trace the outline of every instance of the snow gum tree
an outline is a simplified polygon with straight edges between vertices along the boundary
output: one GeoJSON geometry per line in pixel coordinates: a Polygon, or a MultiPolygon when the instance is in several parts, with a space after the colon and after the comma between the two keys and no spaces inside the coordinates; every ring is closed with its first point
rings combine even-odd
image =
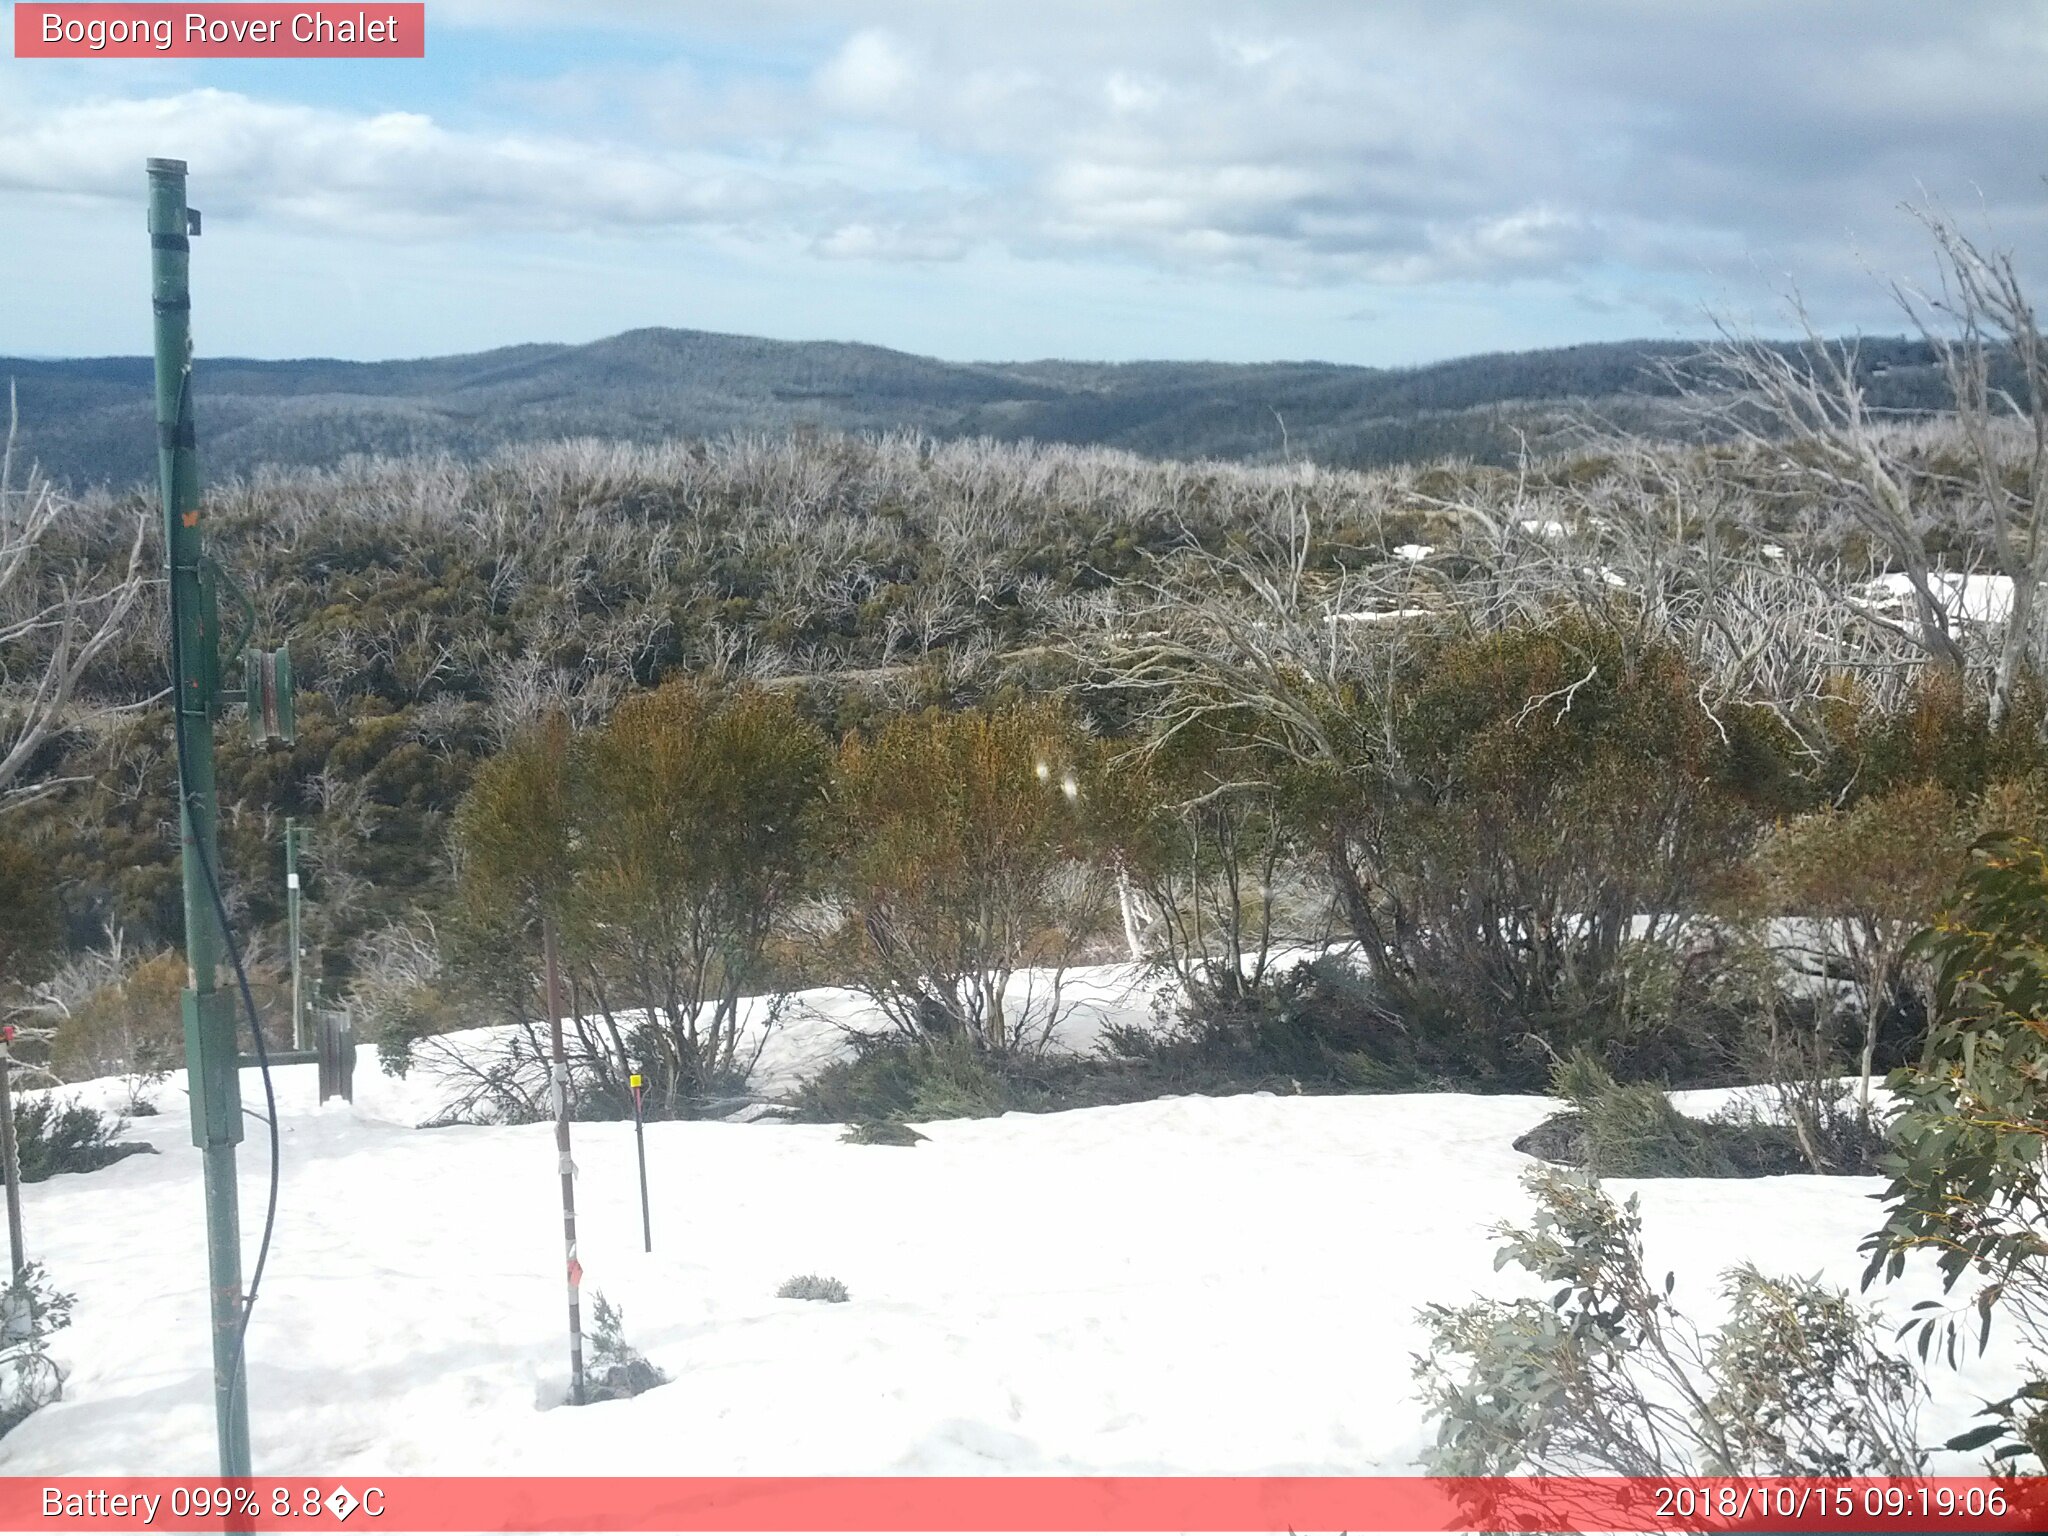
{"type": "Polygon", "coordinates": [[[566,937],[613,1039],[621,1038],[620,1007],[640,1009],[643,1022],[624,1029],[626,1051],[646,1072],[658,1100],[704,1093],[744,1078],[739,1001],[767,987],[770,941],[795,902],[813,888],[815,821],[832,757],[821,731],[801,719],[784,696],[749,687],[724,696],[685,680],[628,699],[579,751],[576,778],[576,880],[566,937]]]}
{"type": "Polygon", "coordinates": [[[1768,808],[1788,792],[1776,723],[1766,712],[1737,705],[1707,709],[1699,681],[1677,650],[1590,615],[1566,614],[1544,623],[1420,646],[1374,685],[1337,689],[1326,730],[1342,755],[1323,778],[1322,814],[1331,880],[1353,933],[1399,1011],[1496,1041],[1499,1070],[1519,1072],[1504,1049],[1530,1032],[1560,1048],[1602,1044],[1608,1026],[1629,1016],[1630,945],[1674,941],[1712,905],[1717,884],[1740,866],[1768,808]]]}
{"type": "Polygon", "coordinates": [[[838,883],[852,911],[849,968],[898,1032],[915,1039],[958,1040],[991,1052],[1030,1051],[1046,1045],[1062,1014],[1062,974],[1107,915],[1110,882],[1092,855],[1091,811],[1097,750],[1062,707],[1034,702],[1013,707],[896,717],[869,740],[850,736],[840,750],[832,816],[839,847],[838,883]],[[1020,977],[1025,991],[1013,998],[1010,983],[1020,977]]]}
{"type": "Polygon", "coordinates": [[[1284,760],[1241,743],[1214,718],[1205,717],[1191,728],[1113,756],[1101,788],[1115,808],[1097,817],[1118,861],[1119,889],[1131,952],[1169,968],[1197,1005],[1235,1003],[1268,982],[1281,947],[1325,938],[1328,903],[1309,896],[1320,887],[1293,790],[1296,777],[1284,760]]]}
{"type": "MultiPolygon", "coordinates": [[[[832,758],[827,741],[781,696],[747,687],[726,694],[688,680],[628,698],[602,728],[576,732],[557,714],[530,728],[481,769],[456,821],[465,928],[460,937],[470,972],[501,967],[518,949],[517,936],[543,917],[555,921],[567,979],[578,1072],[596,1091],[625,1100],[627,1075],[641,1072],[652,1107],[668,1111],[743,1078],[752,1060],[742,1054],[740,999],[767,986],[770,942],[795,901],[809,889],[816,813],[832,758]]],[[[530,986],[504,988],[504,1001],[516,1010],[529,1006],[530,986]]]]}
{"type": "Polygon", "coordinates": [[[453,830],[458,890],[457,929],[470,970],[488,979],[487,990],[521,1028],[504,1061],[475,1066],[473,1091],[500,1112],[536,1119],[544,1105],[544,1047],[532,1024],[542,1007],[534,974],[543,923],[560,925],[568,907],[573,875],[572,731],[566,716],[555,711],[514,734],[501,752],[481,766],[457,811],[453,830]]]}
{"type": "Polygon", "coordinates": [[[1967,835],[1962,808],[1942,787],[1923,783],[1871,794],[1844,810],[1824,809],[1782,824],[1765,840],[1757,858],[1774,908],[1808,918],[1822,974],[1845,968],[1853,981],[1862,1037],[1859,1059],[1862,1113],[1870,1114],[1870,1087],[1882,1029],[1908,986],[1908,949],[1960,871],[1967,835]]]}

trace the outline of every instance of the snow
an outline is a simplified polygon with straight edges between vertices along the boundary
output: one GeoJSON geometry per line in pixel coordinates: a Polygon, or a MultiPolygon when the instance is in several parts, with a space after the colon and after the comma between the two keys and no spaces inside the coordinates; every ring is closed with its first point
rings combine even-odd
{"type": "Polygon", "coordinates": [[[1328,621],[1331,625],[1344,624],[1370,624],[1385,623],[1433,616],[1439,611],[1430,607],[1409,606],[1392,609],[1343,611],[1333,612],[1328,615],[1328,621]]]}
{"type": "Polygon", "coordinates": [[[1420,544],[1408,543],[1397,546],[1393,551],[1396,558],[1408,562],[1419,562],[1428,558],[1434,551],[1434,546],[1420,544]]]}
{"type": "MultiPolygon", "coordinates": [[[[1946,607],[1952,620],[1983,624],[2002,624],[2010,614],[2013,600],[2013,584],[2008,576],[1974,573],[1933,572],[1930,577],[1930,590],[1946,607]]],[[[1914,603],[1911,579],[1900,571],[1883,575],[1865,586],[1865,599],[1895,611],[1910,612],[1914,603]]]]}
{"type": "MultiPolygon", "coordinates": [[[[285,1173],[276,1241],[247,1343],[256,1469],[329,1474],[1403,1473],[1415,1470],[1426,1436],[1411,1390],[1420,1305],[1511,1291],[1488,1228],[1529,1213],[1513,1141],[1556,1107],[1544,1098],[1453,1095],[1183,1097],[1121,1107],[928,1124],[915,1148],[845,1145],[837,1127],[773,1123],[653,1123],[646,1134],[656,1252],[643,1254],[631,1124],[577,1123],[574,1135],[584,1285],[624,1307],[627,1334],[672,1380],[635,1400],[567,1409],[563,1263],[552,1126],[417,1128],[440,1107],[430,1074],[392,1080],[366,1051],[353,1104],[316,1105],[313,1067],[276,1070],[285,1173]],[[805,1271],[839,1277],[852,1293],[842,1306],[776,1299],[779,1282],[805,1271]]],[[[175,1079],[156,1092],[164,1113],[132,1125],[159,1152],[24,1188],[29,1247],[79,1305],[54,1350],[70,1374],[65,1396],[0,1441],[0,1475],[197,1474],[214,1466],[200,1173],[175,1079]]],[[[1651,1272],[1677,1271],[1679,1300],[1704,1321],[1717,1317],[1717,1275],[1740,1260],[1854,1287],[1879,1180],[1790,1177],[1751,1181],[1614,1181],[1616,1194],[1640,1191],[1651,1272]]],[[[763,1061],[780,1081],[841,1048],[837,1025],[863,1016],[855,993],[803,995],[763,1061]]],[[[1930,1443],[1966,1423],[2011,1368],[1997,1340],[1991,1362],[1931,1373],[1930,1443]]],[[[1138,972],[1118,966],[1072,978],[1086,1002],[1077,1037],[1150,1009],[1138,972]]],[[[253,1256],[262,1214],[265,1127],[252,1118],[241,1156],[244,1253],[253,1256]]],[[[1939,1288],[1919,1270],[1879,1296],[1892,1319],[1939,1288]]],[[[80,1087],[84,1099],[118,1101],[118,1083],[80,1087]]],[[[261,1084],[245,1073],[245,1101],[261,1109],[261,1084]]]]}

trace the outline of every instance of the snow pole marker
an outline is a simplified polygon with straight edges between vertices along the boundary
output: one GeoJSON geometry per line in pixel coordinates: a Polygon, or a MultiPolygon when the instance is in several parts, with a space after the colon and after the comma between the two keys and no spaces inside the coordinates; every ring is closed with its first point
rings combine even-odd
{"type": "Polygon", "coordinates": [[[569,1111],[569,1077],[564,1038],[556,936],[552,917],[544,916],[542,923],[545,978],[551,1034],[551,1082],[563,1210],[571,1368],[570,1403],[581,1406],[586,1401],[583,1344],[580,1320],[580,1287],[583,1271],[578,1255],[574,1194],[575,1167],[572,1159],[569,1111]]]}
{"type": "Polygon", "coordinates": [[[304,949],[301,928],[301,882],[298,863],[299,839],[295,819],[287,818],[285,824],[285,843],[288,931],[291,959],[291,1009],[293,1050],[299,1052],[307,1051],[307,997],[303,975],[304,949]]]}
{"type": "Polygon", "coordinates": [[[0,1174],[4,1174],[6,1190],[6,1207],[11,1259],[10,1282],[19,1283],[26,1269],[25,1241],[20,1200],[20,1165],[11,1077],[13,1065],[11,1046],[15,1033],[14,1025],[0,1025],[0,1174]]]}
{"type": "Polygon", "coordinates": [[[633,1100],[636,1143],[643,1222],[644,1251],[651,1253],[651,1220],[649,1202],[642,1105],[643,1076],[638,1073],[632,1073],[629,1080],[633,1100]]]}

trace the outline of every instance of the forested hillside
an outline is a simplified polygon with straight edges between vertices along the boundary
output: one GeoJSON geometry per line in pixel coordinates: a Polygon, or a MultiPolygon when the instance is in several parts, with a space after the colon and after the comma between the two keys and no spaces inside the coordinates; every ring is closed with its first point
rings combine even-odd
{"type": "MultiPolygon", "coordinates": [[[[1529,442],[1540,448],[1586,411],[1638,431],[1671,428],[1670,390],[1657,370],[1698,350],[1690,343],[1621,343],[1474,357],[1409,369],[1374,369],[1309,362],[1248,365],[1179,362],[955,364],[864,345],[783,342],[691,331],[646,329],[579,346],[523,345],[475,355],[390,362],[202,360],[196,371],[205,470],[214,476],[248,472],[261,465],[328,467],[356,454],[476,453],[507,444],[581,435],[641,443],[739,430],[920,430],[943,438],[976,437],[1114,446],[1153,456],[1271,461],[1298,454],[1333,467],[1370,467],[1447,456],[1506,463],[1529,442]]],[[[150,359],[136,357],[55,361],[0,358],[0,375],[18,388],[24,450],[60,483],[128,485],[154,474],[150,359]]],[[[1863,344],[1860,361],[1874,405],[1916,409],[1942,403],[1938,373],[1922,343],[1879,340],[1863,344]]]]}
{"type": "MultiPolygon", "coordinates": [[[[1897,706],[1912,653],[1865,589],[1886,563],[1842,511],[1754,452],[1629,446],[1543,461],[1527,473],[1445,465],[1369,472],[1152,461],[1111,451],[896,437],[733,438],[646,447],[588,444],[507,450],[475,464],[426,456],[222,483],[209,498],[217,556],[259,600],[258,643],[290,642],[302,688],[296,744],[258,748],[236,727],[222,734],[223,851],[239,905],[268,954],[282,907],[282,818],[307,827],[312,931],[329,975],[343,985],[381,927],[447,911],[451,820],[479,765],[553,706],[594,727],[637,691],[677,678],[770,688],[831,739],[932,704],[956,708],[1051,691],[1108,740],[1142,733],[1157,688],[1126,655],[1137,636],[1194,626],[1181,662],[1191,668],[1264,631],[1362,666],[1378,635],[1412,653],[1414,620],[1444,635],[1588,607],[1602,625],[1672,635],[1711,696],[1785,710],[1815,742],[1857,741],[1859,711],[1897,706]]],[[[61,953],[118,931],[147,950],[180,934],[174,782],[166,714],[158,701],[52,736],[33,767],[57,792],[12,814],[9,831],[57,898],[61,953]]],[[[1902,447],[1918,461],[1931,545],[1959,567],[1984,559],[1986,533],[1956,497],[1940,430],[1902,447]]],[[[162,622],[153,604],[89,679],[95,698],[161,700],[162,622]]],[[[63,548],[104,564],[151,512],[144,494],[100,494],[74,504],[63,548]]],[[[1795,800],[1874,780],[1876,770],[1796,742],[1784,767],[1811,780],[1795,800]]],[[[1243,678],[1201,685],[1240,697],[1253,685],[1243,678]]]]}
{"type": "MultiPolygon", "coordinates": [[[[524,945],[536,911],[557,915],[569,980],[603,1019],[652,1007],[676,1023],[650,1080],[676,1110],[745,1082],[734,1031],[740,997],[823,983],[856,986],[907,1036],[1035,1052],[1061,1004],[1006,1010],[1007,977],[1125,955],[1177,970],[1190,998],[1339,1022],[1289,1078],[1534,1085],[1551,1050],[1594,1044],[1631,1071],[1697,1078],[1728,1070],[1725,998],[1664,996],[1646,1022],[1641,942],[1683,990],[1686,935],[1829,909],[1849,874],[1894,898],[1920,869],[1946,881],[1975,828],[2048,821],[2042,545],[2013,538],[2044,493],[2048,376],[2011,274],[1962,245],[1949,254],[1975,310],[1959,336],[1922,343],[1598,347],[1470,360],[1402,373],[1308,365],[949,365],[883,351],[662,332],[421,363],[215,363],[200,418],[209,553],[253,602],[250,642],[289,645],[299,676],[298,737],[283,747],[225,731],[219,764],[222,872],[259,981],[279,975],[283,820],[304,830],[308,936],[318,972],[394,1052],[464,1020],[538,1017],[524,945]],[[1274,958],[1341,940],[1369,962],[1374,998],[1294,994],[1274,958]],[[1383,426],[1395,465],[1341,462],[1383,426]],[[1346,1030],[1400,1018],[1404,1040],[1346,1030]],[[1908,846],[1908,871],[1868,863],[1908,846]],[[1496,452],[1458,435],[1487,422],[1496,452]]],[[[31,468],[6,502],[22,548],[1,655],[14,687],[0,902],[60,1071],[135,1059],[129,1007],[182,930],[160,608],[144,601],[156,508],[135,481],[64,492],[31,468]],[[45,619],[126,561],[90,647],[45,619]]],[[[144,410],[142,363],[41,364],[77,434],[144,410]]],[[[1889,951],[1868,957],[1865,1058],[1911,1020],[1889,951]]],[[[51,454],[31,412],[14,468],[51,454]]]]}

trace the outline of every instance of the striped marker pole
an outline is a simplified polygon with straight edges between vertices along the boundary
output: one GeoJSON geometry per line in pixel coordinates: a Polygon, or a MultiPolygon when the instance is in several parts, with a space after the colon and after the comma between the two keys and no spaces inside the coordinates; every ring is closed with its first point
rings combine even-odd
{"type": "Polygon", "coordinates": [[[552,918],[543,918],[543,944],[546,991],[551,1030],[552,1064],[552,1093],[561,1184],[565,1248],[571,1367],[570,1403],[580,1405],[585,1402],[583,1339],[580,1323],[580,1284],[583,1272],[578,1258],[569,1108],[569,1074],[565,1048],[556,937],[552,918]]]}

